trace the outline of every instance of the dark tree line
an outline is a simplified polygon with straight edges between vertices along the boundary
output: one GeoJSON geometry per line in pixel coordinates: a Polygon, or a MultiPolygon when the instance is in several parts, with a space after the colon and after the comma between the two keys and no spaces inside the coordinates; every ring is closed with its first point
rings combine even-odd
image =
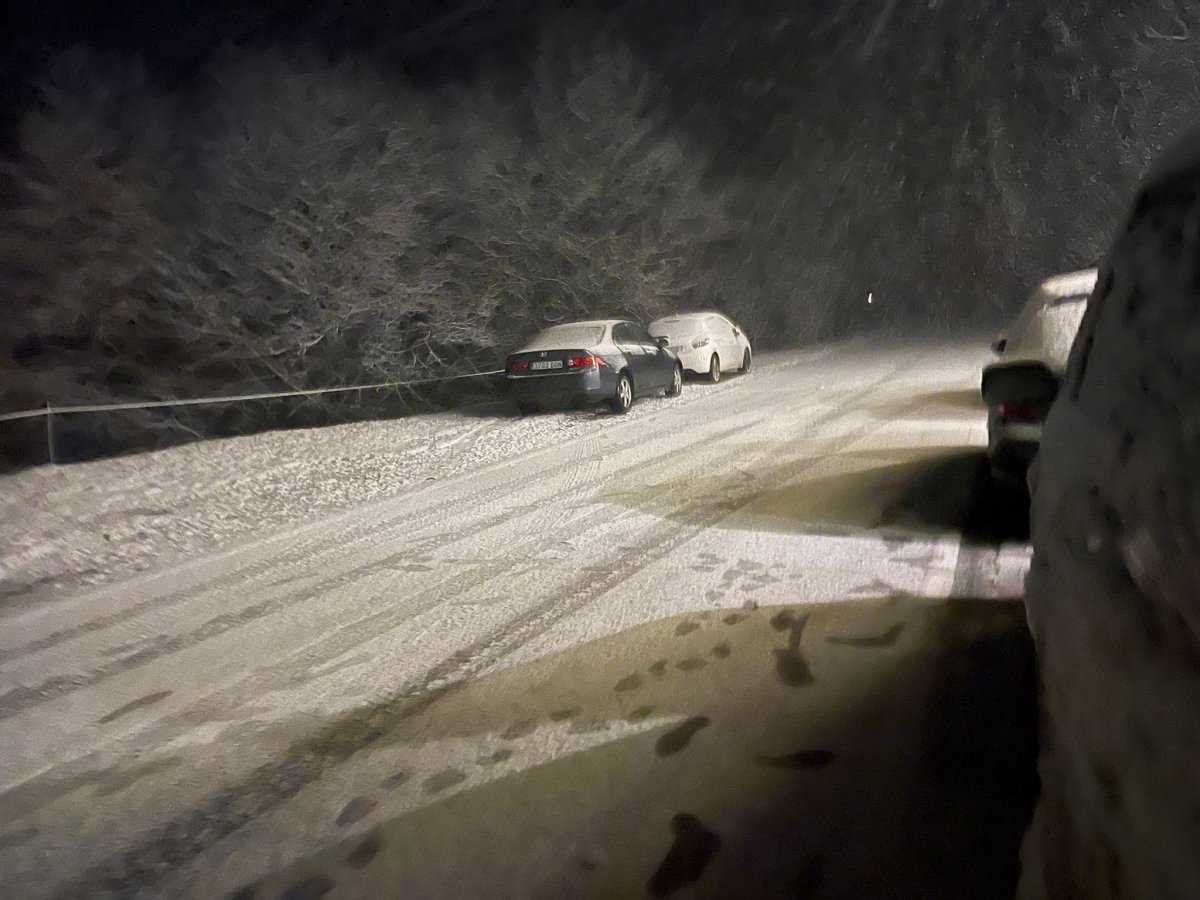
{"type": "Polygon", "coordinates": [[[859,328],[941,328],[992,325],[1014,310],[1031,283],[1052,272],[1093,263],[1139,176],[1157,150],[1195,120],[1200,104],[1200,9],[1179,0],[1151,3],[885,0],[762,0],[580,5],[567,14],[545,5],[410,5],[402,23],[386,1],[265,5],[255,17],[230,11],[161,45],[121,46],[114,26],[92,45],[62,46],[42,55],[21,89],[15,130],[0,149],[0,288],[7,309],[0,337],[0,403],[4,408],[407,379],[494,365],[510,345],[546,322],[593,315],[649,316],[678,307],[719,304],[740,318],[761,345],[797,344],[859,328]],[[455,49],[446,62],[419,70],[406,61],[421,44],[455,49]]]}
{"type": "Polygon", "coordinates": [[[649,36],[639,47],[652,57],[670,93],[671,121],[706,151],[710,186],[720,187],[742,238],[712,269],[736,296],[750,316],[793,338],[875,325],[919,329],[995,323],[1015,310],[1033,283],[1054,272],[1094,264],[1122,214],[1137,181],[1155,152],[1200,119],[1200,7],[1185,0],[1153,2],[994,0],[849,0],[783,3],[759,0],[720,5],[699,0],[687,5],[694,27],[673,29],[679,8],[647,7],[626,34],[649,36]],[[863,299],[873,289],[877,302],[868,310],[863,299]]]}
{"type": "Polygon", "coordinates": [[[524,85],[476,82],[421,91],[358,60],[331,62],[315,51],[222,49],[185,94],[167,95],[127,58],[76,47],[53,58],[21,123],[20,156],[3,171],[14,200],[0,214],[0,278],[11,303],[0,356],[6,407],[328,386],[454,374],[493,367],[515,343],[546,323],[615,313],[645,318],[672,307],[696,287],[695,249],[729,229],[721,203],[700,189],[702,162],[666,125],[644,64],[619,42],[572,27],[547,35],[524,85]]]}

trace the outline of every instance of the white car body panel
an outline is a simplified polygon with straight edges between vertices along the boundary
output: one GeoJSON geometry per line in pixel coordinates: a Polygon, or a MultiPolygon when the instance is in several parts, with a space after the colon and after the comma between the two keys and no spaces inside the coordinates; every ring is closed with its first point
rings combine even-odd
{"type": "Polygon", "coordinates": [[[1017,320],[1005,336],[1006,343],[1000,355],[1005,362],[1032,361],[1041,362],[1057,375],[1065,371],[1070,350],[1080,326],[1086,307],[1086,300],[1094,290],[1098,270],[1090,269],[1051,278],[1041,283],[1026,302],[1017,320]]]}
{"type": "Polygon", "coordinates": [[[687,371],[700,375],[707,374],[713,353],[717,353],[722,373],[741,370],[745,353],[752,350],[750,342],[742,330],[728,316],[716,311],[699,311],[662,317],[651,322],[649,330],[654,337],[668,337],[670,347],[676,354],[687,371]],[[707,344],[695,348],[692,343],[707,337],[707,344]]]}
{"type": "MultiPolygon", "coordinates": [[[[1042,363],[1053,375],[1060,376],[1066,371],[1069,355],[1098,276],[1097,270],[1089,269],[1048,278],[1042,282],[1027,300],[1013,326],[999,337],[1004,341],[1003,348],[997,351],[1002,363],[1042,363]]],[[[1030,456],[1040,444],[1043,426],[1042,421],[1001,421],[998,408],[990,407],[988,419],[988,454],[995,470],[997,457],[1007,448],[1024,447],[1030,456]]]]}

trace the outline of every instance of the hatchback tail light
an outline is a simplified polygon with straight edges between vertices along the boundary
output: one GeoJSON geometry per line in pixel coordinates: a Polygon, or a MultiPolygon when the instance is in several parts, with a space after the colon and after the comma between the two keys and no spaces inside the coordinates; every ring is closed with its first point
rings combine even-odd
{"type": "Polygon", "coordinates": [[[1038,412],[1034,404],[1027,400],[1016,402],[1002,402],[999,408],[1001,422],[1036,422],[1039,418],[1038,412]]]}
{"type": "Polygon", "coordinates": [[[705,347],[710,343],[710,339],[707,337],[697,337],[691,343],[691,347],[694,349],[699,349],[705,347]]]}

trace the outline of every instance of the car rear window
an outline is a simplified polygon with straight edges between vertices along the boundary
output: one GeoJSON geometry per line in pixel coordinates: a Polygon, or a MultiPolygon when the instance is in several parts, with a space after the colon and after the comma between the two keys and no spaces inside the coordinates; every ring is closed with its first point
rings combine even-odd
{"type": "Polygon", "coordinates": [[[565,349],[586,349],[603,341],[605,325],[590,325],[568,324],[549,328],[540,333],[527,345],[527,349],[550,349],[554,348],[565,349]]]}
{"type": "Polygon", "coordinates": [[[1051,303],[1052,306],[1058,306],[1076,303],[1085,303],[1089,298],[1090,294],[1072,294],[1054,298],[1051,303]]]}
{"type": "Polygon", "coordinates": [[[652,323],[649,328],[650,334],[656,337],[663,336],[671,338],[678,338],[695,336],[704,332],[704,326],[701,320],[688,318],[670,319],[658,320],[652,323]]]}

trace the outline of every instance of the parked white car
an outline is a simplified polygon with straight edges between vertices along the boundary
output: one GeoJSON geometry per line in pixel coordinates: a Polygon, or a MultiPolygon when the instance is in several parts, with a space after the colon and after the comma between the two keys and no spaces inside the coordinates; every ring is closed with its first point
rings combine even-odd
{"type": "Polygon", "coordinates": [[[697,311],[658,318],[649,325],[649,332],[656,338],[666,338],[668,346],[678,357],[687,371],[706,376],[714,383],[719,381],[723,373],[738,371],[749,372],[752,365],[752,349],[748,336],[729,318],[718,311],[697,311]]]}
{"type": "Polygon", "coordinates": [[[1040,445],[1044,420],[1055,397],[1090,296],[1097,282],[1097,270],[1091,269],[1053,277],[1041,283],[1029,298],[1013,326],[996,337],[991,347],[1001,359],[983,369],[982,395],[988,406],[988,457],[994,475],[1022,483],[1028,468],[1040,445]]]}

